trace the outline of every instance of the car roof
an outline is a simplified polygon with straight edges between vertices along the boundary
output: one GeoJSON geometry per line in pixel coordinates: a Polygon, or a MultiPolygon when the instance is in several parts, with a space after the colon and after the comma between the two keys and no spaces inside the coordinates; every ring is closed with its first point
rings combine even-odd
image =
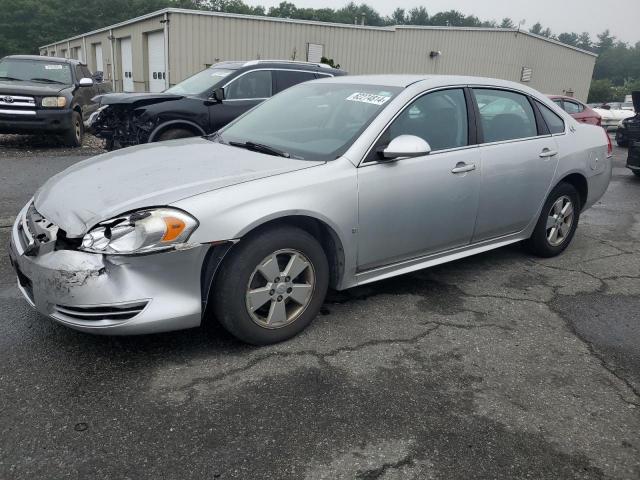
{"type": "Polygon", "coordinates": [[[211,68],[224,68],[236,70],[243,69],[248,69],[258,67],[275,67],[285,69],[299,69],[313,71],[325,71],[335,73],[340,73],[345,74],[346,72],[332,67],[326,64],[321,63],[298,61],[270,59],[264,60],[235,61],[227,61],[219,62],[211,66],[211,68]]]}
{"type": "Polygon", "coordinates": [[[415,84],[419,84],[426,88],[433,88],[460,85],[470,85],[474,86],[504,88],[517,90],[534,95],[541,95],[540,92],[519,83],[500,79],[484,77],[454,75],[416,74],[403,74],[399,75],[391,74],[384,74],[382,75],[352,75],[316,80],[316,82],[348,83],[381,86],[406,88],[415,84]]]}
{"type": "Polygon", "coordinates": [[[73,65],[85,65],[84,63],[78,60],[74,59],[70,59],[62,57],[56,57],[40,55],[11,55],[3,58],[7,59],[28,60],[58,63],[65,63],[73,65]]]}

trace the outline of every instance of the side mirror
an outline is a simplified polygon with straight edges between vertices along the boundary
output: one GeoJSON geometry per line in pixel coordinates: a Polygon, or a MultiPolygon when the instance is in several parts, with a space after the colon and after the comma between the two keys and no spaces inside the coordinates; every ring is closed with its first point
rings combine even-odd
{"type": "Polygon", "coordinates": [[[403,158],[410,158],[428,155],[431,151],[430,145],[422,138],[412,135],[400,135],[392,140],[386,148],[380,152],[383,160],[395,160],[403,158]]]}
{"type": "Polygon", "coordinates": [[[220,103],[224,100],[224,88],[216,88],[212,93],[212,97],[211,97],[215,102],[220,103]]]}
{"type": "Polygon", "coordinates": [[[80,79],[79,84],[80,87],[88,87],[93,86],[94,82],[93,83],[93,79],[85,77],[80,79]]]}

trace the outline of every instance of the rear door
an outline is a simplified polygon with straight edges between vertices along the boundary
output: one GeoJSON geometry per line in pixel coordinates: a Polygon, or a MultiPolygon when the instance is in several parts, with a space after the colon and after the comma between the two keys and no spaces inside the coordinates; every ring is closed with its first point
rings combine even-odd
{"type": "Polygon", "coordinates": [[[482,163],[482,180],[477,222],[473,238],[473,243],[518,232],[525,228],[534,218],[544,199],[553,177],[558,160],[558,146],[528,96],[516,91],[485,88],[473,88],[479,119],[480,154],[482,163]]]}
{"type": "Polygon", "coordinates": [[[215,131],[222,127],[266,99],[272,96],[275,82],[273,71],[269,69],[262,69],[258,70],[252,70],[242,73],[227,83],[224,88],[224,101],[209,106],[211,132],[215,131]]]}

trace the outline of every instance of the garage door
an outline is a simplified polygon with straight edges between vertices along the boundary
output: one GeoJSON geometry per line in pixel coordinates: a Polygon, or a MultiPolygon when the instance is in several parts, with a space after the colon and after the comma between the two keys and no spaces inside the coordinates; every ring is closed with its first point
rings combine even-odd
{"type": "Polygon", "coordinates": [[[103,66],[103,61],[102,44],[95,44],[95,72],[100,71],[102,72],[104,67],[103,66]]]}
{"type": "Polygon", "coordinates": [[[121,69],[123,80],[123,92],[134,92],[134,86],[132,70],[133,61],[132,60],[132,52],[131,37],[127,38],[123,38],[120,40],[121,54],[121,69]]]}
{"type": "Polygon", "coordinates": [[[148,53],[149,89],[150,92],[162,92],[165,88],[165,80],[166,76],[165,61],[165,54],[164,33],[163,31],[148,33],[148,53]]]}

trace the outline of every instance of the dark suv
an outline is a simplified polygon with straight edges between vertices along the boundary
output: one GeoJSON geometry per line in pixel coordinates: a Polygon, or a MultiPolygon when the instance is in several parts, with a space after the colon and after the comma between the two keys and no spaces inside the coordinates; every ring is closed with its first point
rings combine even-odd
{"type": "Polygon", "coordinates": [[[63,135],[65,143],[70,146],[81,146],[85,122],[98,106],[91,98],[110,91],[110,86],[100,83],[102,74],[92,75],[86,65],[76,60],[52,57],[25,55],[6,56],[0,60],[0,133],[23,134],[54,134],[63,135]]]}
{"type": "Polygon", "coordinates": [[[143,143],[209,134],[214,132],[248,110],[274,94],[299,83],[314,79],[347,74],[343,71],[323,64],[272,60],[257,60],[245,62],[230,61],[218,63],[190,77],[161,93],[125,93],[104,95],[99,100],[101,107],[89,122],[92,132],[106,140],[106,148],[110,150],[143,143]]]}

